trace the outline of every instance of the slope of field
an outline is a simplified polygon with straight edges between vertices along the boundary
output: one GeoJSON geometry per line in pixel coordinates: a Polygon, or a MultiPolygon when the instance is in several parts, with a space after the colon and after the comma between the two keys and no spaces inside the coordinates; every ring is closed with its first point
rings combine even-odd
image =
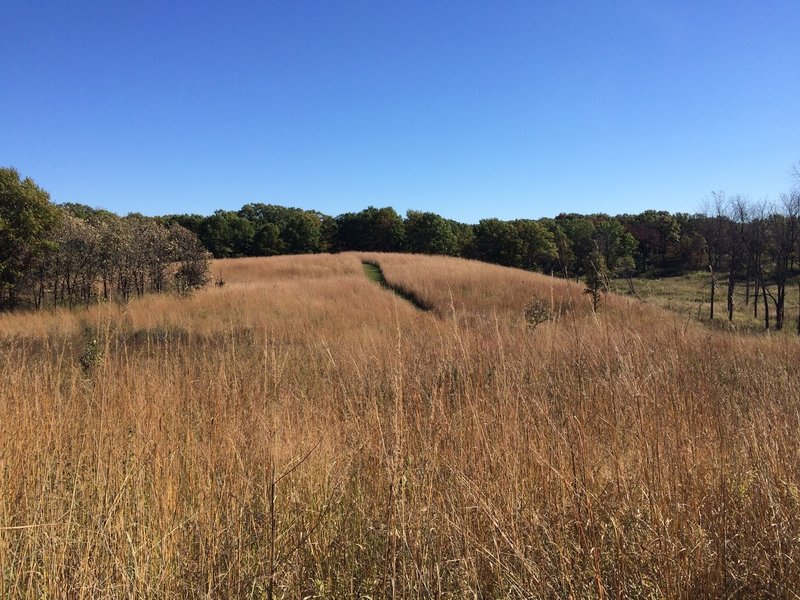
{"type": "Polygon", "coordinates": [[[155,297],[82,311],[0,315],[0,597],[390,597],[489,598],[572,597],[791,597],[800,585],[800,375],[800,342],[786,337],[747,337],[701,328],[679,316],[627,298],[607,297],[595,315],[579,285],[545,276],[457,259],[383,254],[346,254],[216,261],[212,270],[227,282],[187,298],[155,297]],[[388,282],[416,295],[434,308],[424,312],[364,276],[362,260],[378,263],[388,282]],[[536,296],[549,304],[554,318],[531,330],[523,310],[536,296]]]}

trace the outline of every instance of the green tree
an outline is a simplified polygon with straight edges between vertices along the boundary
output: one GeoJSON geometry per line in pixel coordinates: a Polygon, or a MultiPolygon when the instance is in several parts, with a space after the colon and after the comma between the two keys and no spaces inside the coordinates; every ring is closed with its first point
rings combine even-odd
{"type": "Polygon", "coordinates": [[[597,248],[594,238],[595,228],[592,219],[583,215],[573,214],[561,214],[556,217],[555,222],[569,241],[569,250],[559,252],[560,258],[571,259],[570,263],[561,265],[570,276],[577,278],[587,273],[591,267],[591,255],[597,248]]]}
{"type": "Polygon", "coordinates": [[[321,226],[320,221],[313,213],[297,210],[287,215],[280,226],[281,238],[285,252],[291,254],[298,254],[319,252],[321,241],[321,226]]]}
{"type": "Polygon", "coordinates": [[[409,210],[406,215],[405,226],[405,244],[406,250],[413,253],[447,255],[454,255],[457,250],[457,240],[448,222],[437,214],[430,212],[424,212],[409,210]]]}
{"type": "Polygon", "coordinates": [[[198,235],[206,217],[196,214],[182,214],[178,215],[169,215],[162,217],[159,219],[167,228],[173,224],[179,224],[196,235],[198,235]]]}
{"type": "Polygon", "coordinates": [[[680,249],[681,227],[680,222],[668,212],[664,211],[647,210],[637,215],[623,215],[620,219],[625,228],[635,239],[637,243],[634,252],[639,269],[644,272],[653,267],[665,268],[671,266],[675,266],[675,261],[670,265],[670,258],[676,256],[680,249]]]}
{"type": "Polygon", "coordinates": [[[320,251],[325,252],[329,252],[335,249],[336,241],[337,222],[335,218],[325,214],[317,212],[315,213],[319,220],[320,226],[320,251]]]}
{"type": "Polygon", "coordinates": [[[446,220],[455,238],[455,255],[467,258],[473,258],[475,254],[475,229],[474,225],[462,223],[452,220],[446,220]]]}
{"type": "Polygon", "coordinates": [[[476,258],[484,261],[512,267],[520,266],[523,247],[517,228],[511,223],[497,219],[482,219],[475,228],[475,248],[476,258]]]}
{"type": "Polygon", "coordinates": [[[405,230],[403,220],[392,207],[376,208],[371,206],[358,213],[345,213],[336,217],[336,250],[342,251],[351,250],[394,252],[402,250],[405,230]]]}
{"type": "Polygon", "coordinates": [[[18,171],[12,168],[0,168],[0,308],[12,308],[18,305],[22,291],[21,284],[37,260],[54,246],[50,234],[59,221],[60,213],[57,207],[50,202],[49,194],[38,186],[29,178],[21,179],[18,171]]]}
{"type": "Polygon", "coordinates": [[[546,218],[538,221],[550,231],[556,250],[556,265],[559,273],[565,278],[570,278],[571,270],[575,263],[575,254],[574,254],[571,241],[561,226],[553,219],[546,218]]]}
{"type": "Polygon", "coordinates": [[[252,222],[236,213],[231,211],[219,210],[205,219],[200,227],[198,235],[206,248],[217,258],[237,257],[246,256],[250,251],[255,233],[255,228],[252,222]]]}
{"type": "Polygon", "coordinates": [[[258,256],[274,256],[282,253],[284,248],[279,227],[275,224],[269,222],[262,225],[255,234],[251,251],[251,255],[258,256]]]}
{"type": "Polygon", "coordinates": [[[554,263],[558,260],[558,252],[553,235],[545,226],[534,220],[516,220],[511,223],[516,229],[519,240],[519,252],[516,266],[530,270],[551,271],[554,263]]]}
{"type": "Polygon", "coordinates": [[[637,245],[636,239],[626,231],[623,225],[616,218],[608,218],[597,221],[595,225],[593,238],[597,244],[597,249],[602,255],[609,271],[615,274],[624,270],[628,270],[633,260],[633,254],[637,245]]]}

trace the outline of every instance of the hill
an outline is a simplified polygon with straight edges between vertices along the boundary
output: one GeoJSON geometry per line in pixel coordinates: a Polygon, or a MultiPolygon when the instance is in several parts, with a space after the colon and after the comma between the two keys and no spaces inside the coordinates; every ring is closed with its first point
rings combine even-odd
{"type": "Polygon", "coordinates": [[[0,596],[506,597],[787,597],[800,586],[800,480],[799,341],[787,336],[746,336],[704,328],[688,319],[627,297],[608,295],[594,313],[582,285],[533,273],[454,258],[372,253],[215,260],[211,272],[226,285],[209,287],[188,298],[154,296],[79,310],[0,315],[0,596]],[[362,262],[378,264],[388,284],[425,302],[426,311],[365,277],[362,262]],[[533,328],[525,308],[537,304],[546,318],[533,328]]]}

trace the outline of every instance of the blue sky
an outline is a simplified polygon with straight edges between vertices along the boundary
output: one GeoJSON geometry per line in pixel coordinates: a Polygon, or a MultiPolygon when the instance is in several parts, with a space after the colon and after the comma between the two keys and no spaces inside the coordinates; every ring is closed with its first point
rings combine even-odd
{"type": "Polygon", "coordinates": [[[431,211],[460,220],[554,216],[560,212],[639,212],[648,208],[695,212],[714,189],[773,199],[790,187],[789,170],[800,158],[800,1],[635,1],[491,2],[451,1],[275,2],[51,1],[7,0],[3,4],[0,49],[0,166],[13,166],[49,191],[55,202],[80,202],[126,214],[208,213],[257,201],[313,209],[336,215],[371,205],[431,211]]]}

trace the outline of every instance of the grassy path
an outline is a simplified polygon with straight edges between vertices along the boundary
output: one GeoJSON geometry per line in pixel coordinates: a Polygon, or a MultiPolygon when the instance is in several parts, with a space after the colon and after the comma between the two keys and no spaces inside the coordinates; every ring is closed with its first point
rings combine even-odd
{"type": "Polygon", "coordinates": [[[362,266],[365,273],[368,279],[385,287],[387,283],[382,271],[378,265],[374,263],[366,262],[362,262],[362,266]]]}
{"type": "Polygon", "coordinates": [[[367,278],[414,305],[418,310],[425,311],[431,311],[433,307],[413,293],[398,286],[392,284],[387,281],[379,264],[368,261],[362,261],[362,267],[367,278]]]}

